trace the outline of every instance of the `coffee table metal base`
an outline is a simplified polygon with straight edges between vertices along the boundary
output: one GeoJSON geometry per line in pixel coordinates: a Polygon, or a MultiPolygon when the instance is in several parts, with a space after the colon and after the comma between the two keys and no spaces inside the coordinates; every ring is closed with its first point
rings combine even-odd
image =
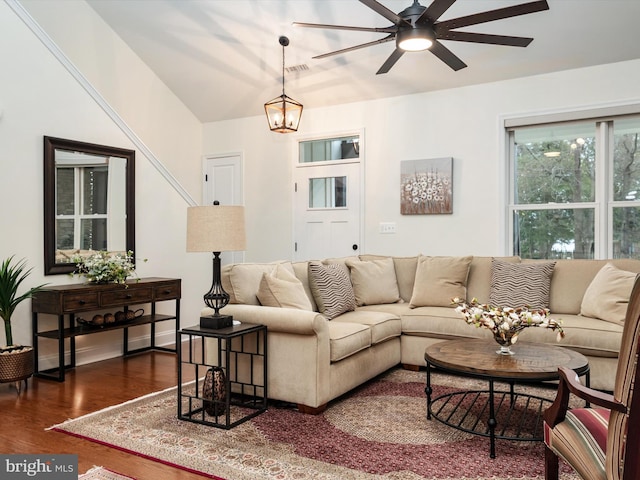
{"type": "Polygon", "coordinates": [[[552,404],[551,400],[539,396],[516,392],[512,383],[507,389],[496,390],[494,381],[489,381],[489,390],[479,390],[459,391],[442,395],[432,399],[431,394],[430,380],[428,378],[426,391],[427,395],[427,420],[433,418],[446,425],[471,434],[489,437],[490,441],[490,457],[495,459],[495,440],[542,441],[543,437],[543,420],[542,415],[546,408],[552,404]]]}
{"type": "MultiPolygon", "coordinates": [[[[562,365],[572,368],[578,376],[584,376],[588,387],[590,380],[588,360],[583,355],[565,348],[533,343],[518,343],[518,350],[514,356],[496,355],[494,342],[480,339],[463,339],[440,342],[429,347],[425,350],[426,372],[427,420],[433,418],[447,425],[472,434],[486,436],[490,438],[490,458],[496,458],[496,439],[527,441],[541,441],[543,436],[543,413],[553,400],[516,391],[514,385],[536,383],[558,379],[557,367],[562,365]],[[431,375],[432,367],[441,371],[478,379],[488,382],[488,389],[459,391],[432,398],[431,375]],[[496,382],[501,385],[496,389],[496,382]]],[[[551,396],[556,392],[550,391],[551,396]]]]}

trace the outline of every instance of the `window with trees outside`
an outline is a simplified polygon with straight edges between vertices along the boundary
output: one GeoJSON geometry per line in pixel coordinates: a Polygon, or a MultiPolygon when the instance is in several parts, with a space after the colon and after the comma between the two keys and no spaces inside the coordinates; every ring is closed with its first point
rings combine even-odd
{"type": "Polygon", "coordinates": [[[611,116],[531,125],[507,126],[510,171],[509,234],[512,254],[523,257],[545,259],[640,258],[640,114],[611,116]]]}

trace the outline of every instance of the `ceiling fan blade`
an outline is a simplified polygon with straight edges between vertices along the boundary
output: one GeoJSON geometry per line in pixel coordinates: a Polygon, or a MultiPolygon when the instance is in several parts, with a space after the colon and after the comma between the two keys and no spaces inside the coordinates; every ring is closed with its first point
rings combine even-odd
{"type": "Polygon", "coordinates": [[[422,14],[416,21],[416,24],[422,21],[427,20],[433,23],[433,22],[437,21],[440,17],[456,0],[434,0],[431,4],[422,14]]]}
{"type": "Polygon", "coordinates": [[[444,21],[437,24],[436,27],[445,30],[449,30],[512,17],[548,10],[549,6],[546,0],[539,0],[532,2],[498,9],[444,21]]]}
{"type": "Polygon", "coordinates": [[[445,63],[451,68],[455,71],[457,71],[468,66],[464,62],[443,45],[443,44],[436,40],[433,44],[429,49],[433,54],[445,63]]]}
{"type": "Polygon", "coordinates": [[[344,53],[363,48],[387,42],[392,40],[396,37],[394,35],[390,35],[381,39],[350,47],[335,51],[319,55],[312,57],[314,59],[320,59],[335,55],[344,53]]]}
{"type": "Polygon", "coordinates": [[[383,64],[380,68],[376,73],[376,75],[383,74],[387,73],[403,55],[404,51],[398,48],[396,48],[383,64]]]}
{"type": "Polygon", "coordinates": [[[329,29],[347,30],[354,31],[374,32],[387,33],[393,33],[398,31],[396,26],[380,28],[374,27],[369,27],[347,26],[339,25],[321,24],[298,22],[293,22],[293,26],[297,26],[310,28],[329,29]]]}
{"type": "Polygon", "coordinates": [[[491,44],[508,46],[525,47],[529,45],[534,39],[529,37],[507,36],[480,33],[451,31],[446,31],[441,33],[437,31],[437,37],[444,40],[459,41],[477,43],[491,44]]]}
{"type": "Polygon", "coordinates": [[[358,0],[362,3],[396,25],[412,26],[411,24],[386,7],[375,0],[358,0]]]}

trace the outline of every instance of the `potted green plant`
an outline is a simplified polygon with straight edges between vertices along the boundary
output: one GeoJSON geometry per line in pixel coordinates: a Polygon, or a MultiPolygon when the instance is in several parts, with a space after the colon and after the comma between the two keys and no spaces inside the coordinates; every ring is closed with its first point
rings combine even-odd
{"type": "Polygon", "coordinates": [[[30,346],[14,345],[13,338],[11,320],[16,307],[23,301],[30,298],[41,289],[44,285],[33,287],[20,295],[18,293],[20,286],[30,273],[32,269],[26,269],[26,259],[14,262],[14,255],[1,262],[0,266],[0,316],[4,322],[6,342],[6,347],[0,347],[0,383],[15,382],[19,385],[19,381],[28,379],[33,373],[34,363],[33,348],[30,346]]]}

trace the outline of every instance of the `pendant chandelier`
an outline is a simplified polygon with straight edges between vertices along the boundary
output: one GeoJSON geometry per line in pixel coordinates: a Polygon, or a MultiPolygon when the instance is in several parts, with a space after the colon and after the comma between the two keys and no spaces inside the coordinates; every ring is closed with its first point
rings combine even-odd
{"type": "Polygon", "coordinates": [[[279,133],[285,133],[296,132],[298,128],[303,108],[302,104],[292,99],[285,94],[285,60],[284,49],[289,43],[289,39],[285,36],[279,36],[279,42],[282,47],[282,94],[266,103],[264,106],[268,121],[270,130],[279,133]]]}

